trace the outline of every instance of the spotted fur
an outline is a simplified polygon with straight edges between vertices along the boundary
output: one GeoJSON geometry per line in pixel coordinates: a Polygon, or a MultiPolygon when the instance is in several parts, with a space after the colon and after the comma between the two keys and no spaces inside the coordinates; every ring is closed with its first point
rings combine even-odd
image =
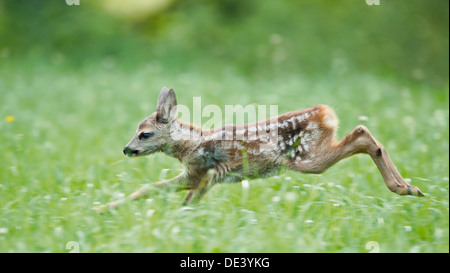
{"type": "MultiPolygon", "coordinates": [[[[156,188],[173,188],[177,190],[190,190],[184,203],[200,199],[213,184],[224,182],[236,182],[246,178],[254,178],[274,175],[284,167],[304,173],[321,173],[341,159],[360,153],[367,153],[372,157],[389,189],[399,194],[423,195],[417,187],[408,184],[400,175],[381,144],[374,139],[366,127],[359,125],[341,141],[337,141],[335,136],[338,124],[338,120],[334,112],[329,106],[319,105],[303,110],[290,112],[265,120],[243,125],[228,125],[212,130],[204,130],[191,124],[184,123],[175,117],[177,103],[173,89],[163,88],[158,101],[157,111],[140,123],[134,137],[124,149],[124,153],[131,157],[148,155],[157,152],[162,152],[179,160],[185,167],[185,171],[175,178],[154,184],[156,188]]],[[[136,199],[149,194],[146,187],[130,195],[129,199],[136,199]]],[[[113,207],[122,202],[113,202],[108,207],[113,207]]]]}

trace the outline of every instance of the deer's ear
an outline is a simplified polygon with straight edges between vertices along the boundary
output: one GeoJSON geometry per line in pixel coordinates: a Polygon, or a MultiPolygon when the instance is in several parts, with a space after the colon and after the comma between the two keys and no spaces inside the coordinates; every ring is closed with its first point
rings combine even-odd
{"type": "Polygon", "coordinates": [[[177,106],[176,98],[174,90],[171,88],[169,89],[165,87],[162,88],[158,101],[157,108],[157,116],[162,122],[167,123],[173,120],[176,114],[177,106]]]}

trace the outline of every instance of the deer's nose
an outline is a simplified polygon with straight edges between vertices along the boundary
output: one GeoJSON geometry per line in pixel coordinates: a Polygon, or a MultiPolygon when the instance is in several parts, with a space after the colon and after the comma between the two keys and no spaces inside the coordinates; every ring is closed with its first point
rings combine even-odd
{"type": "Polygon", "coordinates": [[[138,154],[138,150],[134,150],[128,147],[126,147],[123,149],[123,153],[127,156],[136,156],[138,154]]]}

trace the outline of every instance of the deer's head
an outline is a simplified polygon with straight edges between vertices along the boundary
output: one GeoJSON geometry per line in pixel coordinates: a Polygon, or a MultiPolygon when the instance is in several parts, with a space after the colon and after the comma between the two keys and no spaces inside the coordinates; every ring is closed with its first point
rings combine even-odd
{"type": "Polygon", "coordinates": [[[124,154],[130,157],[143,156],[151,154],[155,152],[162,151],[169,146],[171,141],[170,132],[172,122],[176,114],[177,103],[174,90],[164,87],[161,91],[158,101],[156,112],[151,115],[142,121],[139,125],[135,135],[123,150],[124,154]]]}

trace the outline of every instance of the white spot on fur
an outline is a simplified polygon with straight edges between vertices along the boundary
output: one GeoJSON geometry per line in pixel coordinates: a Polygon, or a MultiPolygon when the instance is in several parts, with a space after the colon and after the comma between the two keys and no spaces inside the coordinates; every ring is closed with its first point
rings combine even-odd
{"type": "Polygon", "coordinates": [[[274,123],[270,123],[270,125],[264,125],[264,130],[276,131],[278,124],[274,123]]]}
{"type": "Polygon", "coordinates": [[[305,151],[308,151],[309,149],[309,145],[305,143],[304,145],[303,143],[303,147],[305,151]]]}
{"type": "Polygon", "coordinates": [[[296,124],[295,117],[291,117],[288,121],[289,122],[291,122],[293,130],[294,129],[296,129],[296,124]]]}
{"type": "Polygon", "coordinates": [[[248,130],[244,129],[240,129],[242,130],[237,130],[236,133],[236,140],[245,140],[245,132],[248,130]]]}
{"type": "Polygon", "coordinates": [[[310,130],[308,131],[314,130],[318,128],[318,124],[314,122],[310,121],[308,124],[308,127],[307,125],[306,130],[310,130]]]}
{"type": "Polygon", "coordinates": [[[232,140],[233,138],[233,132],[230,130],[226,130],[225,134],[226,138],[226,140],[232,140]]]}
{"type": "Polygon", "coordinates": [[[233,147],[237,149],[243,149],[243,147],[239,142],[233,141],[233,147]]]}
{"type": "Polygon", "coordinates": [[[296,116],[296,120],[300,123],[309,118],[310,117],[310,113],[303,113],[303,114],[296,116]]]}
{"type": "Polygon", "coordinates": [[[302,139],[302,143],[306,143],[310,141],[311,139],[311,135],[309,133],[305,133],[302,139]]]}

